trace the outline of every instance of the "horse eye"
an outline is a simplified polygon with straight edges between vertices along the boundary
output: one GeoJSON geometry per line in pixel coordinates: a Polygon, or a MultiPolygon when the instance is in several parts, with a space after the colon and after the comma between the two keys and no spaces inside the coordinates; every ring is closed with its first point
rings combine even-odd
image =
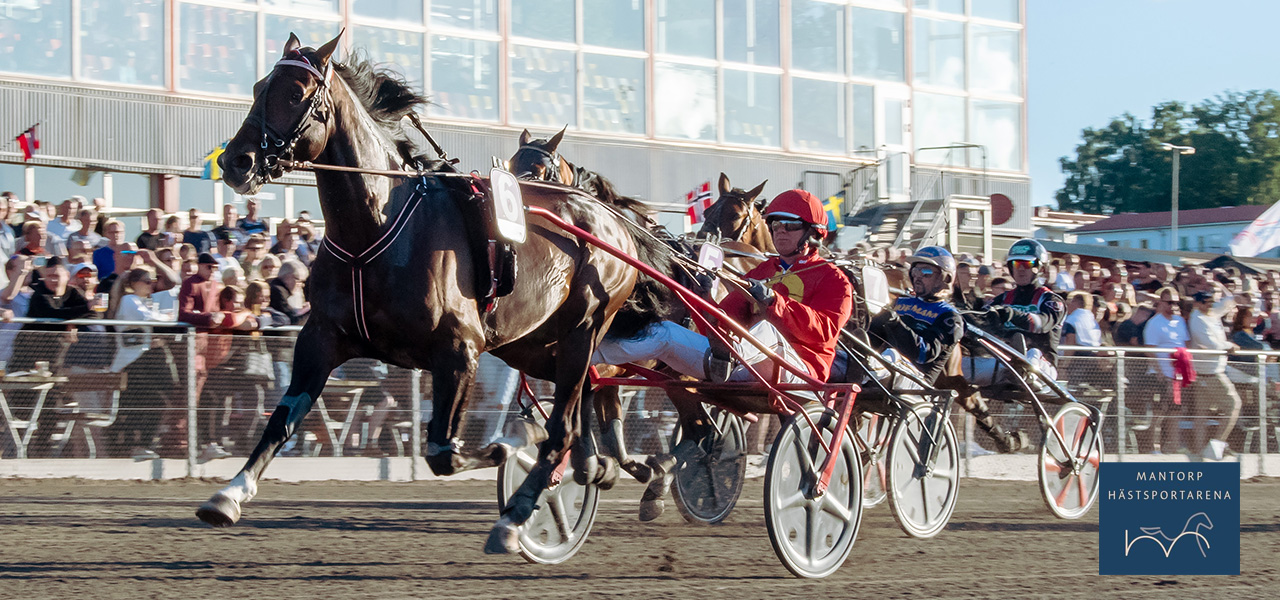
{"type": "Polygon", "coordinates": [[[296,104],[301,102],[303,95],[301,90],[296,90],[292,92],[291,101],[296,104]]]}

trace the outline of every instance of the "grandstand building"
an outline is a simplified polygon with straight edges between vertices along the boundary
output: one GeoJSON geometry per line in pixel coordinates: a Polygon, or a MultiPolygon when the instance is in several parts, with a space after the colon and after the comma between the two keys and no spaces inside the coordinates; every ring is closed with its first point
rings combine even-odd
{"type": "MultiPolygon", "coordinates": [[[[206,157],[233,134],[247,113],[252,85],[271,68],[290,32],[316,47],[346,29],[344,45],[393,66],[433,98],[426,121],[444,147],[468,169],[489,169],[492,156],[510,157],[524,127],[541,137],[569,126],[561,154],[614,180],[621,192],[668,206],[677,224],[686,193],[723,172],[745,189],[767,179],[766,196],[800,184],[825,198],[843,191],[842,216],[887,242],[918,243],[923,237],[982,240],[984,201],[994,192],[1012,199],[1012,215],[986,229],[1006,238],[1028,235],[1032,226],[1027,172],[1025,10],[1020,0],[0,0],[0,186],[26,198],[55,201],[72,194],[107,197],[117,207],[205,208],[236,200],[229,189],[201,177],[206,157]],[[27,162],[13,138],[35,123],[41,149],[27,162]],[[96,172],[83,187],[72,182],[73,171],[88,168],[96,172]]],[[[296,175],[265,189],[264,214],[275,216],[319,208],[310,176],[296,175]]]]}

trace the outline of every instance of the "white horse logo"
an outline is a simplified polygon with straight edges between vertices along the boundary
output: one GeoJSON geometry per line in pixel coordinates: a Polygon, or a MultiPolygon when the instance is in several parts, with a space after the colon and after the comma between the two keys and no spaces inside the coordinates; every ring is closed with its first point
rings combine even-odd
{"type": "Polygon", "coordinates": [[[1161,527],[1138,527],[1143,534],[1130,540],[1130,533],[1126,528],[1125,535],[1125,556],[1129,555],[1130,550],[1138,541],[1146,539],[1154,542],[1159,545],[1165,556],[1169,556],[1177,542],[1185,536],[1193,536],[1202,555],[1207,557],[1206,551],[1210,546],[1206,537],[1200,533],[1200,529],[1209,530],[1213,529],[1213,525],[1207,514],[1203,512],[1199,512],[1192,515],[1187,521],[1181,533],[1173,538],[1164,533],[1161,527]]]}

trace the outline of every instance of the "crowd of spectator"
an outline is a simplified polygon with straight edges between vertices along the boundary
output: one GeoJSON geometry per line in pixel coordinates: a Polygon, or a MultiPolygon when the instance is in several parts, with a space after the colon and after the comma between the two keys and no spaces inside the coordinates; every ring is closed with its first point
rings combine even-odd
{"type": "MultiPolygon", "coordinates": [[[[22,203],[11,191],[0,194],[0,255],[7,257],[0,283],[0,367],[9,374],[47,369],[64,374],[96,369],[128,374],[130,383],[122,402],[134,407],[185,406],[186,390],[185,371],[186,347],[170,334],[186,331],[164,323],[182,322],[196,327],[196,395],[211,411],[222,399],[219,392],[205,393],[205,381],[220,374],[244,373],[246,357],[266,348],[254,341],[262,328],[303,323],[309,311],[305,282],[320,239],[306,214],[277,222],[272,235],[255,199],[247,199],[245,216],[240,218],[234,205],[225,205],[221,224],[206,231],[199,210],[167,215],[157,208],[147,211],[143,231],[130,242],[123,222],[104,216],[104,201],[72,197],[56,205],[42,202],[22,203]],[[67,325],[49,322],[17,324],[11,321],[21,317],[58,320],[93,319],[159,323],[155,326],[67,325]]],[[[186,454],[186,417],[173,410],[163,422],[113,428],[130,432],[135,458],[186,454]]],[[[198,435],[203,459],[226,457],[224,429],[213,419],[204,419],[198,435]]],[[[292,360],[281,349],[268,365],[292,360]]],[[[90,405],[102,399],[84,398],[90,405]]]]}

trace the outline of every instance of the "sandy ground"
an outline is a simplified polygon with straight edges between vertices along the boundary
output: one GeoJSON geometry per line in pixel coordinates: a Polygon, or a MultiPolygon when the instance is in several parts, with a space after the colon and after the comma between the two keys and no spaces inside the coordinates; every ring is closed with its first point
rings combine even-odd
{"type": "Polygon", "coordinates": [[[1034,483],[964,480],[957,509],[948,529],[933,540],[912,540],[901,534],[885,504],[867,511],[854,552],[839,572],[823,581],[796,580],[776,561],[763,522],[761,479],[749,480],[739,507],[723,525],[708,527],[686,525],[674,508],[654,523],[640,524],[634,517],[641,487],[625,483],[605,494],[595,529],[581,552],[566,564],[548,567],[527,564],[516,556],[485,556],[481,546],[496,515],[493,482],[353,483],[335,482],[294,484],[266,481],[238,526],[218,531],[197,522],[192,511],[220,484],[204,480],[145,483],[0,479],[0,598],[506,598],[573,598],[584,597],[705,598],[865,597],[872,598],[1280,598],[1280,480],[1243,483],[1241,577],[1103,577],[1097,575],[1097,510],[1080,521],[1058,521],[1042,506],[1034,483]]]}

